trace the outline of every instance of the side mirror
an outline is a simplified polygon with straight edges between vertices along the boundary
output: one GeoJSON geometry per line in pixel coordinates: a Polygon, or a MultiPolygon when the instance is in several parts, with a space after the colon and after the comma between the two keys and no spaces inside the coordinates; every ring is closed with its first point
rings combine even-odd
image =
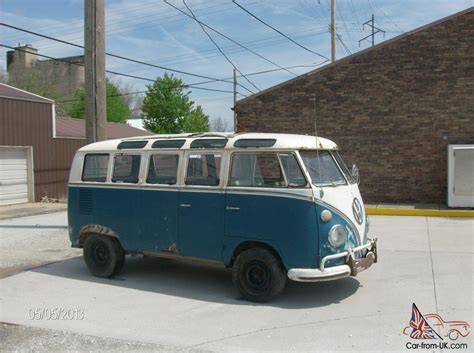
{"type": "Polygon", "coordinates": [[[359,168],[354,164],[353,164],[351,173],[353,177],[357,183],[358,185],[360,182],[359,168]]]}

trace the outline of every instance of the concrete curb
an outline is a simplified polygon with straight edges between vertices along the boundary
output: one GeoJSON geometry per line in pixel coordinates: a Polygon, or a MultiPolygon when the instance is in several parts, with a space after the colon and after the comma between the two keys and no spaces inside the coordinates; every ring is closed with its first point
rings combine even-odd
{"type": "Polygon", "coordinates": [[[463,217],[474,218],[474,210],[442,210],[420,209],[413,209],[393,208],[365,207],[366,214],[371,215],[380,215],[403,216],[416,216],[439,217],[463,217]]]}

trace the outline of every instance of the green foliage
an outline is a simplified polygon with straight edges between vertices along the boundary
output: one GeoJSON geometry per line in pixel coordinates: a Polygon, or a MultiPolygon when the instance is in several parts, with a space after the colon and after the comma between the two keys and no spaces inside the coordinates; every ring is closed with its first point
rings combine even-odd
{"type": "Polygon", "coordinates": [[[154,83],[147,86],[148,90],[143,101],[142,107],[144,128],[155,133],[162,133],[203,132],[208,131],[208,127],[209,119],[200,106],[194,107],[194,102],[189,99],[190,92],[186,89],[182,80],[166,73],[163,77],[158,77],[154,83]]]}
{"type": "MultiPolygon", "coordinates": [[[[131,114],[129,107],[123,97],[118,85],[108,80],[106,81],[106,108],[107,120],[110,122],[125,123],[131,114]]],[[[74,118],[78,118],[85,119],[85,88],[83,84],[75,94],[76,101],[65,107],[66,114],[74,118]]]]}

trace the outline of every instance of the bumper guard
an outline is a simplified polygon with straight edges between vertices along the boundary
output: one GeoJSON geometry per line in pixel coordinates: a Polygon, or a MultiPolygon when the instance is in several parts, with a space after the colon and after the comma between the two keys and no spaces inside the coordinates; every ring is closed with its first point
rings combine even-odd
{"type": "Polygon", "coordinates": [[[302,282],[310,282],[329,281],[350,276],[354,276],[370,267],[372,264],[377,262],[377,238],[369,240],[367,244],[359,246],[355,248],[350,248],[343,252],[325,256],[322,260],[319,268],[311,269],[313,268],[290,269],[287,274],[289,279],[302,282]],[[345,264],[326,268],[325,265],[327,261],[340,258],[346,258],[345,264]],[[355,258],[355,253],[367,250],[368,250],[364,257],[360,258],[355,258]]]}

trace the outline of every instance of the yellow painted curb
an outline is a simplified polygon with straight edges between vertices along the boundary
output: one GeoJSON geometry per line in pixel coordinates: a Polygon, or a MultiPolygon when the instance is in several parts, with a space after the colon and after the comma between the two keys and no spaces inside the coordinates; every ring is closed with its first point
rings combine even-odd
{"type": "Polygon", "coordinates": [[[417,216],[440,217],[467,217],[474,218],[474,211],[468,210],[440,210],[418,209],[409,209],[387,208],[375,208],[369,207],[365,209],[367,215],[382,215],[405,216],[417,216]]]}

